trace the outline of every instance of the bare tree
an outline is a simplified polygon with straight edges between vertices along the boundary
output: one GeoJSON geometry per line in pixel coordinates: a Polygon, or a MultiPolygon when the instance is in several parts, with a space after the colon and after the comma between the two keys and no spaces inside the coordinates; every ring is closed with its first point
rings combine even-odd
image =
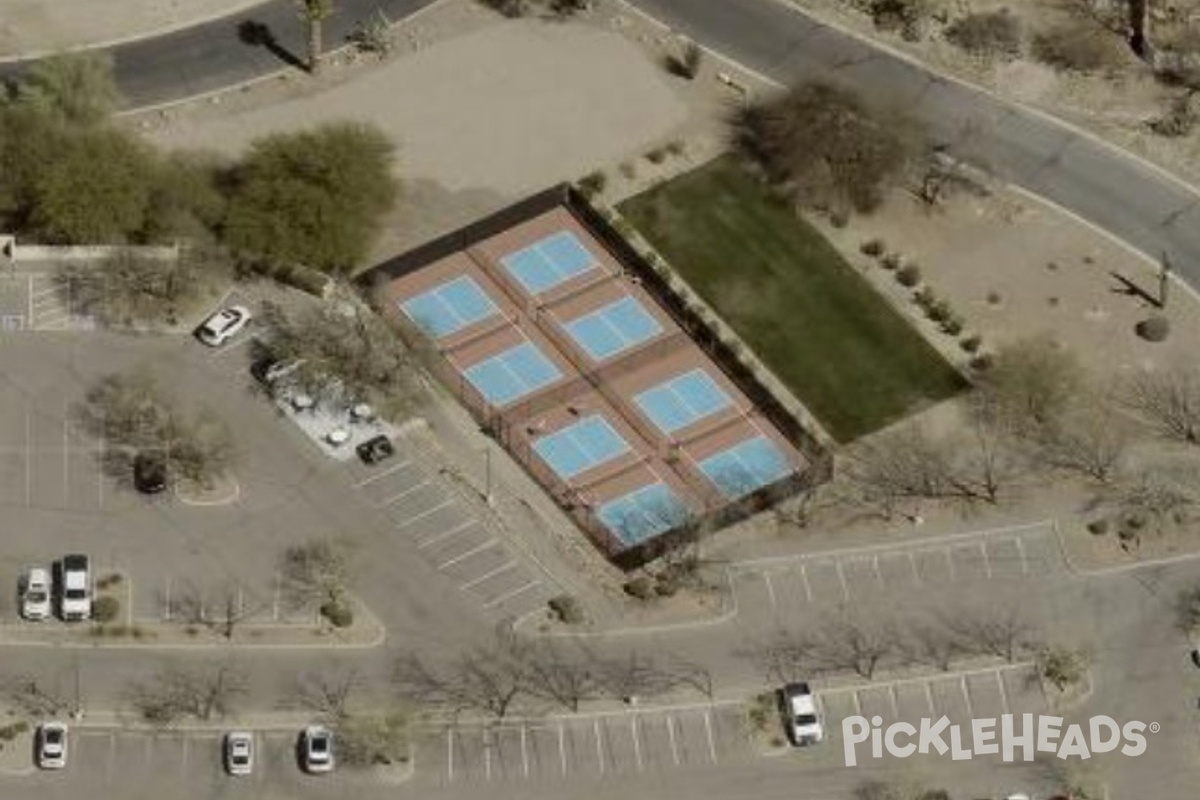
{"type": "Polygon", "coordinates": [[[1040,461],[1050,467],[1078,474],[1101,484],[1109,484],[1114,481],[1124,466],[1134,439],[1127,420],[1102,399],[1087,405],[1078,404],[1075,408],[1064,413],[1056,423],[1046,427],[1039,437],[1037,456],[1040,461]]]}
{"type": "Polygon", "coordinates": [[[271,353],[276,359],[296,362],[300,367],[288,378],[311,395],[321,397],[339,394],[367,399],[377,406],[399,413],[411,407],[419,391],[418,368],[413,355],[393,327],[382,317],[348,293],[338,293],[323,304],[297,312],[290,312],[275,304],[263,304],[262,322],[270,342],[271,353]]]}
{"type": "Polygon", "coordinates": [[[708,700],[713,700],[715,695],[715,687],[713,673],[707,665],[684,656],[673,654],[668,657],[666,667],[677,685],[687,686],[699,692],[708,700]]]}
{"type": "Polygon", "coordinates": [[[431,664],[415,653],[404,653],[394,661],[392,677],[393,683],[403,698],[424,705],[441,707],[454,715],[470,710],[480,712],[495,720],[501,720],[507,715],[519,698],[528,693],[525,646],[510,636],[498,636],[495,645],[468,650],[451,659],[431,664]]]}
{"type": "Polygon", "coordinates": [[[755,642],[739,651],[739,655],[749,661],[762,672],[766,680],[771,683],[789,683],[801,680],[812,674],[815,668],[814,657],[811,640],[796,631],[779,628],[768,638],[755,642]]]}
{"type": "Polygon", "coordinates": [[[1150,464],[1118,486],[1114,503],[1120,514],[1127,521],[1137,520],[1136,526],[1140,528],[1148,524],[1159,531],[1191,521],[1200,505],[1200,467],[1188,461],[1169,461],[1150,464]]]}
{"type": "Polygon", "coordinates": [[[1054,422],[1084,390],[1086,375],[1074,355],[1053,339],[1044,336],[1020,340],[1004,347],[996,354],[993,365],[981,378],[981,392],[987,397],[987,406],[1017,431],[1054,422]]]}
{"type": "Polygon", "coordinates": [[[824,669],[838,671],[850,669],[868,681],[873,677],[881,662],[901,651],[899,637],[891,621],[872,617],[844,608],[838,616],[820,625],[812,637],[810,646],[816,662],[824,669]]]}
{"type": "Polygon", "coordinates": [[[232,432],[226,423],[209,410],[203,409],[191,417],[177,416],[167,434],[167,459],[170,467],[177,475],[201,485],[210,485],[215,478],[227,472],[236,461],[237,451],[232,432]]]}
{"type": "Polygon", "coordinates": [[[30,673],[20,673],[4,680],[4,696],[12,706],[29,716],[38,718],[59,716],[72,705],[57,686],[48,686],[43,677],[30,673]]]}
{"type": "Polygon", "coordinates": [[[929,664],[944,671],[948,671],[956,658],[968,652],[969,648],[958,633],[947,626],[941,619],[923,619],[909,625],[906,630],[907,636],[903,644],[903,650],[912,661],[929,664]]]}
{"type": "Polygon", "coordinates": [[[1200,586],[1195,586],[1181,592],[1177,598],[1176,605],[1177,624],[1180,630],[1190,637],[1200,630],[1200,586]]]}
{"type": "Polygon", "coordinates": [[[1127,380],[1121,393],[1124,404],[1161,437],[1192,444],[1200,444],[1200,371],[1190,366],[1175,365],[1161,370],[1142,370],[1127,380]]]}
{"type": "Polygon", "coordinates": [[[349,702],[362,684],[362,676],[356,668],[344,668],[331,665],[319,670],[307,671],[296,676],[291,687],[287,703],[319,714],[332,720],[342,720],[350,716],[349,702]]]}
{"type": "Polygon", "coordinates": [[[281,557],[281,573],[285,591],[294,604],[300,606],[315,602],[323,605],[327,603],[338,604],[343,602],[348,579],[348,554],[345,542],[328,539],[313,539],[304,543],[287,547],[281,557]]]}
{"type": "Polygon", "coordinates": [[[233,700],[247,692],[248,682],[244,674],[227,663],[208,667],[193,667],[185,668],[173,665],[165,667],[150,680],[135,682],[129,687],[128,696],[134,707],[147,722],[159,725],[168,725],[180,719],[189,717],[205,721],[226,716],[231,711],[233,700]]]}
{"type": "Polygon", "coordinates": [[[582,702],[598,697],[603,687],[593,657],[585,653],[580,657],[574,657],[565,653],[551,642],[547,641],[531,647],[521,655],[522,668],[525,676],[526,690],[531,696],[550,700],[560,704],[572,712],[578,712],[582,702]]]}
{"type": "Polygon", "coordinates": [[[1029,619],[1028,615],[1016,602],[1000,603],[979,603],[972,606],[958,607],[941,615],[941,619],[947,630],[956,636],[962,648],[969,651],[1000,657],[1010,662],[1016,661],[1019,656],[1036,647],[1038,639],[1038,629],[1029,619]]]}
{"type": "Polygon", "coordinates": [[[661,694],[669,690],[674,682],[669,672],[662,667],[652,656],[634,650],[623,656],[613,656],[599,659],[597,665],[600,683],[606,691],[615,697],[629,701],[639,698],[661,694]]]}
{"type": "Polygon", "coordinates": [[[401,710],[382,713],[358,714],[341,717],[333,726],[337,737],[339,761],[350,766],[385,765],[408,759],[409,717],[401,710]]]}
{"type": "Polygon", "coordinates": [[[1038,661],[1040,675],[1061,691],[1065,691],[1068,687],[1078,683],[1087,675],[1090,659],[1087,651],[1058,645],[1045,647],[1039,654],[1038,661]]]}

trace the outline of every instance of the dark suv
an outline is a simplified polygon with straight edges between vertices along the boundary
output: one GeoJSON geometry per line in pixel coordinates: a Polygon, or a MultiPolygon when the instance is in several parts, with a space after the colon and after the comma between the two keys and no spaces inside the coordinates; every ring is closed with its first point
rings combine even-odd
{"type": "Polygon", "coordinates": [[[145,494],[156,494],[165,490],[167,486],[167,469],[165,457],[158,453],[140,452],[135,458],[133,464],[133,478],[135,489],[145,494]]]}

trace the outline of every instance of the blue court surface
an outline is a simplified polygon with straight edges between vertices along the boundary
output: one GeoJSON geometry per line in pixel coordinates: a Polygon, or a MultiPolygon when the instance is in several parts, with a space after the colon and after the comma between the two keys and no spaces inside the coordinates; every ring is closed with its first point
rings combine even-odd
{"type": "Polygon", "coordinates": [[[464,373],[468,379],[493,406],[503,406],[557,380],[562,375],[559,370],[532,342],[526,342],[467,368],[464,373]]]}
{"type": "Polygon", "coordinates": [[[564,326],[575,340],[594,361],[601,361],[657,335],[663,330],[657,320],[634,297],[626,297],[568,322],[564,326]]]}
{"type": "Polygon", "coordinates": [[[733,401],[707,372],[701,369],[695,369],[640,393],[634,397],[636,403],[662,432],[669,434],[733,405],[733,401]]]}
{"type": "Polygon", "coordinates": [[[476,282],[470,276],[461,276],[412,298],[400,305],[403,312],[428,335],[437,338],[447,336],[497,313],[499,309],[476,282]]]}
{"type": "Polygon", "coordinates": [[[667,485],[660,482],[642,488],[599,506],[597,515],[602,522],[627,545],[632,546],[684,523],[688,515],[688,508],[667,485]]]}
{"type": "Polygon", "coordinates": [[[735,498],[743,496],[779,480],[792,472],[792,468],[778,448],[767,437],[759,436],[742,442],[733,447],[713,455],[699,463],[700,470],[728,497],[735,498]]]}
{"type": "Polygon", "coordinates": [[[501,262],[529,294],[538,295],[577,275],[582,274],[597,265],[597,261],[571,231],[561,231],[544,238],[533,244],[502,258],[501,262]]]}
{"type": "Polygon", "coordinates": [[[538,440],[533,447],[539,455],[563,481],[615,458],[630,450],[629,445],[611,425],[600,415],[591,415],[538,440]]]}

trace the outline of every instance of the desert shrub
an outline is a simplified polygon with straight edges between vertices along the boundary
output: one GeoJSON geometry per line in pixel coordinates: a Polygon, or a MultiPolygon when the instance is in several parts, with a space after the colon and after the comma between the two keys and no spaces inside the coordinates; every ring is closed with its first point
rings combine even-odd
{"type": "Polygon", "coordinates": [[[867,240],[860,244],[860,252],[871,257],[878,257],[882,255],[885,248],[885,244],[883,240],[879,238],[875,238],[867,240]]]}
{"type": "Polygon", "coordinates": [[[1143,339],[1150,342],[1160,342],[1165,340],[1169,336],[1170,330],[1169,320],[1161,316],[1153,316],[1137,323],[1135,327],[1135,331],[1138,336],[1143,339]]]}
{"type": "Polygon", "coordinates": [[[921,270],[916,264],[910,263],[897,270],[895,274],[897,282],[906,287],[912,287],[917,285],[921,279],[921,270]]]}
{"type": "Polygon", "coordinates": [[[550,598],[547,603],[550,610],[560,622],[570,625],[582,624],[585,619],[583,609],[577,598],[565,594],[550,598]]]}
{"type": "Polygon", "coordinates": [[[992,368],[994,361],[993,357],[989,354],[984,353],[976,356],[970,361],[969,365],[971,369],[980,372],[985,372],[992,368]]]}
{"type": "Polygon", "coordinates": [[[926,314],[929,319],[936,323],[943,323],[951,317],[953,313],[948,301],[938,299],[926,308],[926,314]]]}
{"type": "Polygon", "coordinates": [[[320,605],[320,613],[333,627],[342,628],[349,627],[353,622],[353,611],[349,604],[342,602],[330,601],[320,605]]]}
{"type": "Polygon", "coordinates": [[[986,302],[990,305],[999,305],[1002,301],[1002,297],[1000,293],[995,291],[989,291],[986,297],[986,302]]]}
{"type": "Polygon", "coordinates": [[[1037,33],[1032,40],[1032,53],[1036,59],[1057,69],[1084,72],[1097,72],[1118,67],[1127,56],[1124,43],[1110,31],[1100,26],[1077,22],[1072,24],[1066,24],[1037,33]]]}
{"type": "Polygon", "coordinates": [[[973,353],[977,351],[981,345],[982,341],[981,337],[978,335],[971,335],[964,338],[960,342],[960,346],[966,353],[973,353]]]}
{"type": "Polygon", "coordinates": [[[882,30],[898,31],[906,40],[915,40],[920,38],[922,26],[931,13],[931,5],[929,0],[870,0],[869,12],[876,27],[882,30]]]}
{"type": "Polygon", "coordinates": [[[1019,20],[1007,10],[1003,8],[997,11],[974,13],[959,19],[947,27],[945,34],[948,41],[973,54],[1013,56],[1019,54],[1021,39],[1019,20]]]}
{"type": "Polygon", "coordinates": [[[640,576],[627,581],[623,586],[623,590],[629,595],[640,600],[648,600],[652,598],[656,595],[655,586],[651,578],[644,576],[640,576]]]}
{"type": "Polygon", "coordinates": [[[646,152],[645,157],[648,161],[654,164],[661,164],[667,158],[667,152],[665,147],[656,147],[646,152]]]}
{"type": "Polygon", "coordinates": [[[665,145],[664,148],[668,154],[677,157],[683,155],[686,151],[686,146],[683,140],[673,140],[665,145]]]}
{"type": "Polygon", "coordinates": [[[679,591],[680,578],[675,572],[666,571],[657,575],[655,581],[655,592],[660,596],[669,597],[674,595],[679,591]]]}
{"type": "Polygon", "coordinates": [[[941,323],[941,330],[948,335],[952,336],[956,336],[961,333],[964,324],[961,318],[955,314],[951,314],[948,318],[941,323]]]}
{"type": "Polygon", "coordinates": [[[927,309],[933,305],[938,301],[937,297],[933,290],[928,286],[924,286],[913,294],[913,302],[923,309],[927,309]]]}
{"type": "Polygon", "coordinates": [[[1105,518],[1100,518],[1087,523],[1086,529],[1093,535],[1104,535],[1109,529],[1109,521],[1105,518]]]}
{"type": "Polygon", "coordinates": [[[603,171],[597,170],[585,176],[579,180],[578,185],[579,190],[586,198],[590,199],[603,192],[607,184],[607,176],[603,171]]]}
{"type": "Polygon", "coordinates": [[[92,617],[96,622],[105,623],[115,620],[119,612],[120,605],[118,600],[114,597],[105,595],[96,598],[92,605],[92,617]]]}
{"type": "Polygon", "coordinates": [[[895,270],[901,267],[902,263],[903,263],[901,255],[897,253],[888,253],[881,258],[880,262],[882,267],[889,270],[895,270]]]}

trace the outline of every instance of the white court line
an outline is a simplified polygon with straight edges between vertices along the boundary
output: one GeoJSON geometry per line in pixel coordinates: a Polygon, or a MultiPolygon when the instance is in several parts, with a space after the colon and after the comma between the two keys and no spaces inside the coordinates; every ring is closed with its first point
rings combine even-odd
{"type": "Polygon", "coordinates": [[[454,732],[453,728],[447,728],[447,778],[448,782],[453,782],[454,778],[454,746],[453,742],[454,732]]]}
{"type": "Polygon", "coordinates": [[[635,714],[630,717],[630,726],[634,749],[635,761],[639,772],[643,771],[644,767],[643,763],[640,738],[638,732],[638,718],[635,714]]]}
{"type": "Polygon", "coordinates": [[[360,481],[352,484],[352,488],[359,489],[376,481],[391,475],[400,470],[412,465],[412,461],[404,460],[392,466],[384,471],[375,473],[360,481]]]}
{"type": "Polygon", "coordinates": [[[711,759],[714,764],[718,762],[716,747],[712,728],[710,711],[706,709],[703,716],[705,727],[708,746],[711,759]]]}
{"type": "Polygon", "coordinates": [[[437,566],[437,570],[441,571],[451,566],[501,543],[498,538],[492,538],[460,555],[456,556],[437,566]]]}
{"type": "Polygon", "coordinates": [[[599,772],[602,776],[605,772],[604,759],[604,754],[600,729],[600,722],[598,718],[593,720],[593,731],[595,738],[599,772]]]}
{"type": "Polygon", "coordinates": [[[802,562],[800,572],[801,578],[807,601],[811,603],[813,600],[813,593],[807,573],[806,564],[802,562]]]}
{"type": "Polygon", "coordinates": [[[560,722],[557,728],[558,735],[557,735],[560,758],[561,771],[563,776],[567,776],[568,772],[567,759],[565,745],[565,732],[564,725],[560,722]]]}
{"type": "Polygon", "coordinates": [[[403,523],[396,525],[395,530],[401,530],[416,522],[429,516],[444,508],[448,507],[453,504],[453,498],[447,498],[446,500],[430,509],[406,520],[403,523]]]}
{"type": "Polygon", "coordinates": [[[765,570],[760,573],[765,585],[771,606],[773,608],[777,607],[777,599],[769,573],[765,570]]]}
{"type": "Polygon", "coordinates": [[[422,541],[417,544],[418,549],[423,549],[439,542],[478,524],[478,520],[470,519],[452,528],[441,532],[429,538],[422,541]]]}
{"type": "Polygon", "coordinates": [[[425,480],[396,494],[389,497],[384,501],[374,504],[374,508],[385,508],[391,505],[397,501],[418,491],[431,483],[431,479],[427,478],[425,480]]]}
{"type": "Polygon", "coordinates": [[[490,600],[484,604],[483,608],[491,608],[540,584],[541,580],[533,579],[530,582],[490,600]]]}
{"type": "Polygon", "coordinates": [[[1028,575],[1028,562],[1022,537],[1018,535],[1014,540],[1016,545],[1021,564],[1022,575],[1028,575]]]}
{"type": "Polygon", "coordinates": [[[458,587],[462,591],[468,590],[496,576],[517,566],[519,561],[513,559],[497,568],[490,570],[482,575],[463,584],[458,587]]]}
{"type": "Polygon", "coordinates": [[[672,755],[675,766],[680,766],[680,757],[677,743],[673,716],[668,714],[666,717],[666,723],[668,734],[670,748],[672,755]]]}

